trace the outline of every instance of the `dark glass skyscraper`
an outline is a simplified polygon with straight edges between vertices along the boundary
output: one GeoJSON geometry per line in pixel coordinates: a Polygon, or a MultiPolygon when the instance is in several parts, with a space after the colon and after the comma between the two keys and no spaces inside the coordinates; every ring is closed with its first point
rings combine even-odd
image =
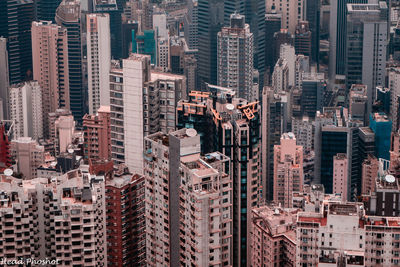
{"type": "Polygon", "coordinates": [[[81,125],[83,116],[87,113],[87,106],[86,102],[87,96],[87,90],[83,83],[82,58],[81,32],[80,13],[80,2],[76,0],[63,0],[57,10],[55,19],[57,24],[67,29],[68,45],[69,82],[70,90],[70,108],[75,120],[81,125]]]}
{"type": "Polygon", "coordinates": [[[59,5],[61,2],[61,0],[34,0],[35,10],[35,20],[38,21],[42,20],[55,22],[55,16],[56,10],[59,5]]]}
{"type": "Polygon", "coordinates": [[[17,0],[0,0],[0,36],[7,38],[8,59],[9,69],[9,80],[10,84],[14,84],[30,78],[32,73],[32,60],[31,37],[31,24],[34,19],[34,8],[32,0],[21,1],[17,0]]]}
{"type": "Polygon", "coordinates": [[[205,88],[205,84],[203,83],[217,84],[217,35],[224,23],[224,0],[199,0],[198,3],[198,81],[200,87],[205,88]]]}

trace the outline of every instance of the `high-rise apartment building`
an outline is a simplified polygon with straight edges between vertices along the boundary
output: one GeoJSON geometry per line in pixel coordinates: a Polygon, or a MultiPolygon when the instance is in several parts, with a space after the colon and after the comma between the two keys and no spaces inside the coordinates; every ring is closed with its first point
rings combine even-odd
{"type": "Polygon", "coordinates": [[[349,199],[348,194],[349,190],[348,185],[349,187],[348,178],[348,160],[346,154],[342,153],[338,153],[333,159],[333,186],[332,193],[335,194],[340,194],[342,197],[343,201],[347,201],[349,199]]]}
{"type": "Polygon", "coordinates": [[[290,266],[294,266],[296,262],[296,234],[295,229],[298,209],[286,209],[276,206],[269,206],[265,205],[257,208],[252,209],[252,216],[251,233],[249,245],[251,246],[251,253],[249,256],[250,262],[248,266],[253,266],[262,267],[260,266],[270,267],[279,265],[290,266]]]}
{"type": "Polygon", "coordinates": [[[386,49],[388,42],[388,28],[387,24],[388,8],[386,2],[381,1],[379,4],[347,4],[347,17],[346,52],[345,71],[347,87],[349,88],[352,84],[365,84],[367,87],[367,97],[368,95],[367,109],[368,113],[372,112],[372,104],[376,96],[375,86],[382,86],[385,84],[386,64],[386,49]]]}
{"type": "Polygon", "coordinates": [[[36,141],[29,137],[21,137],[11,141],[11,152],[17,163],[17,169],[18,173],[22,174],[24,179],[29,180],[37,177],[37,169],[40,165],[44,163],[44,146],[39,146],[36,141]]]}
{"type": "Polygon", "coordinates": [[[107,218],[106,222],[107,236],[107,265],[120,267],[127,266],[138,266],[142,267],[146,266],[145,262],[146,258],[145,252],[146,248],[145,235],[145,200],[144,196],[145,192],[145,180],[143,176],[129,174],[117,175],[115,171],[113,177],[106,181],[105,191],[106,203],[106,214],[107,218]]]}
{"type": "Polygon", "coordinates": [[[4,250],[0,251],[0,257],[17,260],[21,257],[28,259],[33,256],[37,259],[45,260],[45,264],[68,266],[78,265],[85,266],[106,266],[106,239],[104,177],[98,176],[93,177],[83,173],[79,170],[74,170],[62,176],[55,177],[51,180],[40,178],[22,182],[18,179],[11,177],[2,180],[0,184],[1,191],[0,212],[2,219],[2,225],[1,233],[4,238],[4,248],[18,244],[19,248],[4,250]]]}
{"type": "Polygon", "coordinates": [[[57,9],[55,20],[58,25],[67,30],[68,50],[68,63],[69,83],[70,109],[79,126],[81,125],[83,116],[87,113],[87,89],[84,83],[83,70],[83,65],[82,38],[80,0],[63,0],[57,9]]]}
{"type": "Polygon", "coordinates": [[[84,161],[87,163],[95,159],[102,159],[107,160],[111,159],[111,142],[110,133],[111,135],[110,126],[110,106],[101,106],[98,110],[96,115],[86,114],[83,119],[84,143],[84,161]]]}
{"type": "Polygon", "coordinates": [[[274,0],[266,2],[266,10],[269,14],[273,11],[279,14],[282,14],[282,28],[288,30],[292,34],[294,34],[297,26],[299,22],[304,20],[305,13],[304,15],[305,4],[303,0],[299,1],[289,0],[285,0],[281,2],[274,0]]]}
{"type": "Polygon", "coordinates": [[[2,122],[0,124],[0,171],[11,166],[11,156],[10,143],[9,136],[7,133],[6,128],[6,124],[2,122]]]}
{"type": "Polygon", "coordinates": [[[349,115],[350,115],[352,119],[359,120],[365,123],[367,122],[367,115],[368,117],[367,106],[368,99],[367,90],[367,86],[362,84],[352,84],[350,89],[349,100],[349,115]]]}
{"type": "Polygon", "coordinates": [[[287,60],[282,58],[279,58],[276,63],[273,71],[271,80],[271,85],[275,93],[285,92],[289,91],[289,68],[287,60]]]}
{"type": "Polygon", "coordinates": [[[89,114],[95,114],[98,109],[102,106],[110,106],[110,88],[109,74],[111,66],[110,28],[110,18],[108,14],[100,13],[96,14],[87,14],[86,19],[87,29],[86,34],[87,48],[88,90],[89,110],[89,114]]]}
{"type": "Polygon", "coordinates": [[[375,191],[376,182],[377,176],[378,178],[379,163],[378,159],[372,154],[369,154],[367,159],[364,160],[362,164],[362,190],[361,192],[364,196],[364,194],[368,194],[375,191]]]}
{"type": "Polygon", "coordinates": [[[265,87],[262,97],[263,97],[262,104],[262,126],[261,130],[262,146],[261,152],[262,164],[262,182],[264,199],[273,200],[274,163],[274,145],[279,145],[282,134],[289,131],[288,124],[289,126],[290,112],[290,98],[287,93],[283,92],[279,94],[275,94],[271,87],[265,87]]]}
{"type": "Polygon", "coordinates": [[[143,136],[161,131],[166,133],[175,130],[176,116],[175,109],[179,100],[186,97],[186,82],[184,76],[154,71],[150,70],[150,56],[137,54],[132,54],[129,58],[123,60],[123,69],[117,66],[112,69],[110,75],[110,88],[111,98],[110,102],[111,116],[111,131],[112,159],[116,162],[121,163],[125,162],[132,172],[142,173],[143,167],[142,155],[136,152],[143,150],[143,136]]]}
{"type": "Polygon", "coordinates": [[[43,123],[42,94],[42,90],[38,82],[34,81],[31,81],[15,85],[9,89],[10,109],[10,119],[15,122],[14,129],[14,138],[23,137],[31,137],[37,140],[43,138],[43,123]]]}
{"type": "Polygon", "coordinates": [[[178,112],[178,128],[183,128],[187,127],[196,129],[201,138],[202,150],[203,153],[218,151],[231,158],[233,178],[234,182],[233,186],[234,194],[233,202],[234,216],[233,220],[234,229],[233,233],[234,237],[234,262],[239,262],[246,265],[248,252],[247,247],[251,218],[250,209],[257,205],[261,194],[260,165],[261,158],[260,129],[260,113],[258,102],[249,102],[244,99],[235,97],[235,92],[230,89],[212,85],[208,85],[208,92],[189,92],[190,99],[185,101],[180,101],[177,108],[178,112]]]}
{"type": "Polygon", "coordinates": [[[190,50],[191,49],[198,49],[198,1],[194,0],[191,0],[187,2],[188,7],[188,11],[184,19],[184,34],[186,42],[190,50]]]}
{"type": "Polygon", "coordinates": [[[245,16],[235,13],[230,16],[230,27],[223,27],[218,34],[218,45],[217,43],[218,51],[217,55],[218,59],[217,69],[218,75],[218,85],[224,87],[233,89],[238,97],[244,98],[250,101],[258,99],[258,86],[254,89],[253,65],[254,43],[253,35],[250,31],[249,24],[245,24],[245,16]]]}
{"type": "Polygon", "coordinates": [[[274,202],[279,204],[286,208],[292,207],[292,198],[293,192],[302,192],[304,180],[303,171],[303,147],[296,145],[296,138],[292,132],[282,134],[280,141],[280,145],[274,145],[274,169],[273,192],[273,198],[274,202]]]}
{"type": "Polygon", "coordinates": [[[54,112],[59,108],[64,108],[69,109],[69,78],[68,55],[68,48],[67,31],[60,26],[53,24],[49,21],[32,22],[32,40],[33,62],[33,78],[37,80],[42,90],[44,138],[50,138],[49,126],[50,127],[48,114],[54,112]]]}
{"type": "Polygon", "coordinates": [[[393,131],[397,131],[399,129],[400,125],[400,103],[399,99],[400,95],[400,68],[396,67],[392,67],[388,69],[388,87],[390,91],[390,98],[391,96],[390,104],[390,116],[392,120],[393,124],[393,131]]]}

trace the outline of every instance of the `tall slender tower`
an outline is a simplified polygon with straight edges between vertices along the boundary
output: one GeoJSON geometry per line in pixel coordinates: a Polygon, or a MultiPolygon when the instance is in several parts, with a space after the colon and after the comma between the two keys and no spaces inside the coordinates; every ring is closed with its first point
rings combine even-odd
{"type": "Polygon", "coordinates": [[[109,15],[106,13],[100,13],[96,14],[87,14],[87,48],[88,70],[88,89],[89,111],[90,114],[94,114],[101,106],[108,106],[110,103],[110,91],[109,76],[111,61],[110,32],[110,24],[109,15]]]}
{"type": "Polygon", "coordinates": [[[289,132],[283,134],[280,141],[280,145],[275,145],[274,148],[274,202],[278,203],[287,208],[292,207],[292,198],[293,192],[303,192],[303,147],[296,145],[296,139],[293,133],[289,132]]]}
{"type": "Polygon", "coordinates": [[[44,138],[50,138],[49,119],[48,114],[54,112],[59,108],[64,108],[69,109],[69,80],[68,57],[68,49],[67,30],[49,21],[43,21],[39,22],[33,22],[32,27],[32,40],[33,62],[33,76],[38,82],[42,90],[43,116],[44,138]]]}
{"type": "Polygon", "coordinates": [[[87,98],[87,89],[84,85],[83,80],[82,57],[83,57],[81,38],[81,23],[80,0],[63,0],[57,9],[55,19],[57,24],[67,30],[68,46],[68,63],[69,77],[70,99],[70,108],[75,119],[81,126],[83,117],[87,112],[87,106],[86,102],[87,98]]]}
{"type": "Polygon", "coordinates": [[[245,23],[245,16],[235,13],[230,16],[230,27],[223,27],[221,31],[218,34],[218,63],[217,67],[218,77],[218,85],[221,86],[233,89],[239,97],[249,100],[257,100],[258,87],[255,92],[253,92],[253,81],[254,77],[253,64],[253,35],[250,31],[249,25],[245,23]]]}

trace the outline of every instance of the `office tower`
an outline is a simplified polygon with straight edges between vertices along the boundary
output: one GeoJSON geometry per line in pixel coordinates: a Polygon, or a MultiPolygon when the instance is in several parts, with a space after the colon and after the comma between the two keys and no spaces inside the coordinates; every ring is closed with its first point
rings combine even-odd
{"type": "Polygon", "coordinates": [[[37,81],[32,81],[19,84],[14,86],[9,89],[10,97],[9,95],[10,103],[10,119],[15,121],[14,132],[14,138],[23,137],[31,137],[37,140],[43,138],[43,125],[42,94],[42,90],[37,81]]]}
{"type": "Polygon", "coordinates": [[[189,54],[189,55],[193,54],[194,51],[188,49],[185,39],[181,37],[175,36],[169,38],[170,46],[170,68],[172,73],[177,74],[182,74],[184,73],[185,55],[189,54]]]}
{"type": "Polygon", "coordinates": [[[305,3],[305,20],[308,21],[309,25],[309,29],[311,33],[311,57],[310,57],[312,62],[317,63],[317,67],[319,64],[320,38],[320,20],[321,16],[320,14],[321,6],[321,2],[317,0],[306,0],[305,3]]]}
{"type": "Polygon", "coordinates": [[[279,58],[275,65],[274,70],[272,74],[272,80],[271,84],[273,89],[275,93],[288,92],[289,90],[289,68],[287,60],[282,58],[279,58]]]}
{"type": "Polygon", "coordinates": [[[280,47],[280,58],[281,58],[287,61],[288,69],[288,86],[294,86],[295,84],[295,75],[296,77],[295,68],[295,60],[296,62],[295,50],[294,46],[293,46],[289,44],[282,44],[280,47]]]}
{"type": "Polygon", "coordinates": [[[386,72],[386,48],[388,41],[387,30],[388,32],[387,23],[388,9],[385,2],[379,2],[379,4],[348,4],[347,7],[348,12],[347,17],[346,63],[346,78],[347,88],[354,84],[365,84],[367,88],[368,101],[367,105],[368,115],[372,110],[372,103],[376,96],[375,88],[379,85],[384,85],[386,72]]]}
{"type": "Polygon", "coordinates": [[[167,26],[167,15],[165,12],[159,11],[160,12],[153,13],[153,30],[156,32],[157,36],[158,37],[166,39],[168,39],[169,35],[168,29],[167,26]]]}
{"type": "Polygon", "coordinates": [[[390,113],[391,93],[389,88],[388,88],[381,86],[377,86],[376,89],[376,95],[375,104],[376,104],[379,111],[387,114],[391,114],[390,113]]]}
{"type": "Polygon", "coordinates": [[[329,38],[329,78],[332,82],[336,79],[336,75],[345,75],[346,71],[346,41],[347,37],[345,33],[347,32],[347,3],[367,3],[367,0],[333,0],[330,4],[329,38]]]}
{"type": "Polygon", "coordinates": [[[274,9],[277,13],[282,14],[282,28],[288,30],[291,34],[295,34],[296,27],[300,21],[304,21],[304,15],[305,4],[303,0],[299,1],[290,0],[286,0],[279,2],[274,0],[266,2],[266,9],[267,13],[271,13],[274,9]]]}
{"type": "Polygon", "coordinates": [[[34,4],[32,0],[21,1],[19,0],[2,0],[0,6],[0,12],[1,16],[0,23],[0,36],[8,39],[7,40],[8,58],[9,84],[16,84],[31,78],[32,64],[31,32],[31,24],[34,19],[34,4]]]}
{"type": "MultiPolygon", "coordinates": [[[[317,73],[313,75],[311,76],[314,76],[321,77],[321,74],[315,72],[315,69],[311,69],[310,66],[310,60],[308,56],[306,56],[299,54],[301,55],[296,55],[295,64],[295,88],[301,88],[301,84],[304,72],[305,73],[317,73]]],[[[325,77],[323,76],[322,76],[323,79],[325,77]]]]}
{"type": "Polygon", "coordinates": [[[68,146],[72,143],[75,127],[75,122],[72,115],[64,113],[65,114],[61,114],[53,121],[55,122],[50,124],[54,127],[54,137],[56,144],[56,151],[61,154],[67,152],[67,150],[68,146]]]}
{"type": "Polygon", "coordinates": [[[342,200],[345,201],[349,200],[348,193],[348,184],[349,186],[348,179],[348,160],[346,154],[342,153],[339,153],[333,157],[333,188],[332,193],[335,194],[339,194],[342,196],[342,200]]]}
{"type": "Polygon", "coordinates": [[[94,0],[93,3],[93,13],[100,13],[109,15],[109,27],[104,29],[106,32],[109,28],[109,37],[111,48],[111,56],[115,59],[120,59],[122,56],[122,17],[123,9],[119,2],[115,0],[94,0]]]}
{"type": "Polygon", "coordinates": [[[218,51],[217,55],[218,59],[217,69],[218,75],[218,85],[224,87],[233,89],[238,97],[244,98],[250,101],[258,99],[257,98],[258,87],[256,92],[253,92],[253,55],[254,51],[253,44],[253,35],[250,31],[249,25],[245,23],[245,17],[239,14],[235,13],[230,16],[230,27],[223,27],[218,34],[217,43],[218,51]]]}
{"type": "Polygon", "coordinates": [[[146,247],[145,242],[145,220],[144,211],[145,201],[144,197],[145,181],[144,177],[139,175],[125,174],[118,176],[115,173],[111,179],[106,180],[105,192],[106,198],[106,207],[107,251],[107,265],[120,267],[127,266],[145,266],[145,251],[146,247]]]}
{"type": "Polygon", "coordinates": [[[98,110],[96,115],[86,114],[83,119],[84,143],[85,144],[84,151],[84,161],[87,163],[95,159],[102,159],[107,160],[111,159],[111,155],[110,122],[110,106],[101,106],[98,110]]]}
{"type": "Polygon", "coordinates": [[[388,118],[386,114],[382,113],[374,113],[370,115],[370,126],[371,130],[375,133],[375,147],[376,149],[375,154],[377,158],[382,158],[388,160],[390,159],[390,152],[389,154],[391,136],[392,122],[388,118]]]}
{"type": "Polygon", "coordinates": [[[247,247],[247,242],[249,234],[250,215],[250,211],[257,203],[261,193],[259,185],[261,184],[259,166],[261,158],[260,137],[260,114],[259,107],[257,102],[249,102],[244,99],[234,97],[235,93],[230,89],[212,85],[208,85],[207,92],[199,92],[195,91],[189,93],[189,100],[183,100],[178,103],[177,111],[178,115],[178,128],[183,128],[187,127],[196,129],[200,136],[203,153],[218,151],[227,156],[232,158],[233,182],[234,198],[233,202],[234,212],[234,262],[246,263],[248,254],[247,247]]]}
{"type": "Polygon", "coordinates": [[[269,87],[265,87],[263,92],[262,109],[262,126],[261,130],[262,144],[261,154],[262,162],[262,168],[263,194],[264,198],[271,200],[273,199],[274,163],[274,145],[280,145],[280,138],[284,132],[288,132],[288,126],[290,117],[290,98],[288,94],[284,92],[277,94],[269,87]]]}
{"type": "Polygon", "coordinates": [[[316,117],[315,140],[314,144],[315,152],[315,182],[323,184],[327,193],[331,193],[333,189],[332,185],[333,169],[333,157],[339,153],[344,153],[347,155],[348,163],[348,174],[350,186],[349,194],[352,196],[361,192],[361,164],[359,152],[359,128],[361,125],[356,121],[351,121],[348,116],[348,110],[344,108],[326,108],[322,114],[318,112],[316,117]]]}
{"type": "Polygon", "coordinates": [[[360,84],[352,84],[350,89],[349,100],[349,115],[350,115],[352,119],[361,121],[365,124],[367,121],[368,112],[367,111],[367,105],[368,99],[367,92],[368,90],[366,85],[360,84]]]}
{"type": "Polygon", "coordinates": [[[145,191],[145,198],[149,200],[145,204],[146,230],[146,263],[153,267],[159,264],[166,264],[172,266],[178,266],[180,259],[179,239],[180,221],[179,206],[180,179],[170,179],[173,177],[181,177],[179,169],[181,165],[181,158],[186,156],[193,157],[200,153],[200,138],[194,130],[182,129],[169,134],[157,133],[145,137],[144,155],[145,191]],[[163,167],[165,171],[160,171],[159,166],[163,167]],[[162,211],[161,215],[158,211],[162,211]]]}
{"type": "Polygon", "coordinates": [[[312,120],[308,117],[303,117],[298,119],[296,118],[292,118],[292,122],[291,124],[292,128],[292,132],[293,132],[296,138],[296,144],[302,146],[304,151],[309,151],[313,150],[314,144],[314,129],[313,120],[312,120]]]}
{"type": "Polygon", "coordinates": [[[157,62],[157,48],[155,32],[154,30],[146,30],[141,34],[137,33],[136,36],[135,40],[133,40],[132,47],[132,53],[136,53],[140,54],[149,55],[151,56],[151,64],[156,64],[157,62]]]}
{"type": "Polygon", "coordinates": [[[317,211],[307,212],[298,212],[296,235],[298,252],[296,260],[296,266],[303,266],[311,264],[313,266],[321,266],[335,264],[343,262],[348,266],[355,266],[362,265],[367,259],[367,255],[368,249],[372,249],[373,245],[368,246],[365,240],[368,236],[366,232],[372,235],[374,230],[373,227],[364,227],[364,212],[362,203],[342,203],[335,201],[325,201],[319,206],[317,211]],[[306,250],[302,249],[304,246],[308,246],[306,250]]]}
{"type": "Polygon", "coordinates": [[[58,7],[62,0],[33,0],[35,9],[35,20],[38,21],[50,21],[55,22],[55,15],[57,7],[58,7]]]}
{"type": "Polygon", "coordinates": [[[127,58],[132,51],[132,45],[133,41],[136,37],[136,33],[138,33],[139,29],[139,25],[137,21],[133,21],[129,20],[130,21],[124,21],[122,25],[122,58],[127,58]]]}
{"type": "Polygon", "coordinates": [[[363,161],[362,166],[362,189],[361,194],[370,194],[370,193],[375,191],[376,182],[378,175],[379,166],[379,162],[377,158],[372,154],[369,154],[367,158],[363,161]]]}
{"type": "Polygon", "coordinates": [[[38,145],[36,141],[29,137],[20,137],[11,141],[11,152],[17,163],[17,169],[18,173],[22,174],[22,177],[27,180],[32,179],[37,177],[37,169],[40,165],[44,163],[44,147],[38,145]]]}
{"type": "Polygon", "coordinates": [[[325,89],[325,83],[324,74],[322,73],[310,72],[312,73],[301,73],[301,113],[303,116],[307,116],[314,119],[317,111],[322,111],[323,103],[323,96],[325,89]]]}
{"type": "MultiPolygon", "coordinates": [[[[273,38],[272,50],[273,58],[273,64],[275,64],[278,59],[279,59],[281,51],[281,47],[283,44],[294,45],[294,36],[291,32],[290,34],[287,29],[280,29],[280,30],[274,33],[273,38]]],[[[271,49],[270,45],[269,47],[268,45],[269,49],[271,49]]]]}
{"type": "Polygon", "coordinates": [[[391,163],[393,163],[399,159],[400,155],[400,134],[397,130],[397,132],[392,132],[391,141],[390,158],[391,163]]]}
{"type": "Polygon", "coordinates": [[[295,36],[294,43],[296,54],[300,54],[311,57],[312,38],[312,34],[309,28],[309,23],[306,21],[300,21],[296,28],[295,32],[295,36]]]}
{"type": "Polygon", "coordinates": [[[17,178],[11,177],[0,184],[2,195],[0,209],[0,213],[2,217],[2,223],[6,225],[12,224],[20,231],[15,231],[2,227],[1,233],[9,245],[18,243],[20,248],[14,250],[9,253],[1,252],[1,257],[7,257],[15,259],[22,257],[27,259],[34,256],[37,264],[56,265],[66,266],[70,265],[95,266],[93,265],[106,266],[106,240],[104,190],[104,177],[93,177],[83,176],[79,169],[61,176],[56,177],[52,180],[38,178],[20,183],[17,178]],[[14,207],[10,209],[9,203],[13,203],[14,207]]]}
{"type": "Polygon", "coordinates": [[[9,117],[9,96],[8,92],[9,82],[8,61],[7,43],[7,39],[2,37],[0,37],[0,104],[1,102],[0,117],[2,119],[8,119],[9,117]]]}
{"type": "Polygon", "coordinates": [[[270,13],[267,13],[265,17],[265,41],[266,39],[265,46],[265,66],[267,73],[272,73],[274,67],[276,62],[275,61],[274,48],[273,50],[274,44],[270,41],[274,39],[274,35],[275,33],[280,31],[281,29],[281,25],[282,15],[276,13],[276,9],[270,13]]]}
{"type": "Polygon", "coordinates": [[[50,138],[49,126],[49,119],[48,114],[55,112],[59,108],[64,108],[69,109],[69,80],[68,55],[67,30],[54,24],[49,21],[32,22],[32,40],[33,62],[33,78],[37,80],[42,90],[43,116],[44,138],[50,138]]]}
{"type": "Polygon", "coordinates": [[[10,145],[9,134],[7,133],[6,124],[2,122],[0,124],[0,170],[3,170],[8,167],[11,166],[11,154],[10,145]]]}
{"type": "Polygon", "coordinates": [[[218,152],[207,154],[203,157],[198,154],[181,157],[182,179],[182,184],[180,188],[181,195],[179,204],[180,210],[183,216],[180,219],[180,232],[181,236],[180,243],[181,250],[180,257],[180,265],[189,265],[194,262],[201,266],[211,265],[219,262],[223,265],[230,265],[233,261],[233,243],[232,236],[233,224],[232,220],[233,204],[233,184],[230,167],[230,158],[218,152]],[[214,248],[210,250],[204,248],[206,247],[214,248]],[[215,233],[216,229],[221,233],[215,233]],[[192,248],[194,248],[194,254],[192,248]]]}
{"type": "Polygon", "coordinates": [[[194,0],[190,0],[188,2],[187,1],[188,11],[184,18],[184,35],[189,49],[198,49],[198,1],[194,0]]]}
{"type": "Polygon", "coordinates": [[[302,192],[304,179],[303,174],[303,147],[296,145],[296,138],[292,132],[282,134],[280,141],[280,145],[274,145],[274,184],[273,188],[274,194],[274,202],[279,204],[286,208],[292,207],[292,196],[293,192],[302,192]]]}
{"type": "Polygon", "coordinates": [[[110,102],[109,76],[111,60],[110,35],[110,23],[109,14],[87,14],[87,26],[86,37],[87,43],[88,79],[89,114],[94,114],[102,106],[108,106],[110,102]]]}
{"type": "Polygon", "coordinates": [[[393,131],[397,131],[399,129],[400,125],[400,119],[399,113],[400,115],[400,110],[399,106],[400,102],[398,101],[400,96],[400,68],[398,67],[392,67],[388,69],[388,87],[390,91],[391,98],[390,105],[390,116],[393,122],[393,131]]]}
{"type": "Polygon", "coordinates": [[[296,234],[295,230],[297,215],[297,209],[283,209],[280,207],[266,205],[252,209],[252,218],[250,242],[249,243],[251,247],[250,266],[259,267],[263,266],[270,267],[281,264],[285,266],[294,266],[296,262],[296,234]]]}
{"type": "Polygon", "coordinates": [[[217,84],[217,62],[217,35],[224,23],[224,0],[198,0],[197,8],[198,10],[198,83],[201,88],[205,87],[204,83],[217,84]]]}
{"type": "Polygon", "coordinates": [[[75,120],[77,121],[78,125],[81,125],[83,116],[87,113],[87,106],[86,102],[87,98],[87,90],[83,82],[82,58],[81,27],[81,22],[80,1],[76,0],[63,0],[57,9],[55,21],[58,25],[67,30],[68,48],[68,61],[69,83],[70,109],[75,120]]]}

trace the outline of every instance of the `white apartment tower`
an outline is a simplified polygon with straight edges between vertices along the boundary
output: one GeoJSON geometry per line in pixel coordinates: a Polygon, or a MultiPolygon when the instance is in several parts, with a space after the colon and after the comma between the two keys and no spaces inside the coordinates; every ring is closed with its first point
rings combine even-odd
{"type": "Polygon", "coordinates": [[[23,83],[11,87],[9,92],[10,106],[10,119],[14,121],[14,138],[25,137],[31,137],[37,140],[43,138],[43,121],[42,98],[42,90],[37,81],[31,81],[23,83]]]}
{"type": "Polygon", "coordinates": [[[110,106],[110,86],[109,77],[111,62],[110,19],[107,13],[87,14],[87,50],[88,72],[88,85],[89,107],[89,113],[94,114],[102,106],[110,106]]]}
{"type": "Polygon", "coordinates": [[[224,87],[233,89],[236,93],[237,96],[248,100],[249,101],[254,101],[257,97],[257,91],[254,86],[253,56],[254,50],[254,42],[253,35],[250,31],[249,25],[245,23],[245,17],[236,13],[231,15],[230,20],[230,27],[223,27],[218,34],[217,41],[218,56],[217,63],[217,71],[218,85],[224,87]]]}

